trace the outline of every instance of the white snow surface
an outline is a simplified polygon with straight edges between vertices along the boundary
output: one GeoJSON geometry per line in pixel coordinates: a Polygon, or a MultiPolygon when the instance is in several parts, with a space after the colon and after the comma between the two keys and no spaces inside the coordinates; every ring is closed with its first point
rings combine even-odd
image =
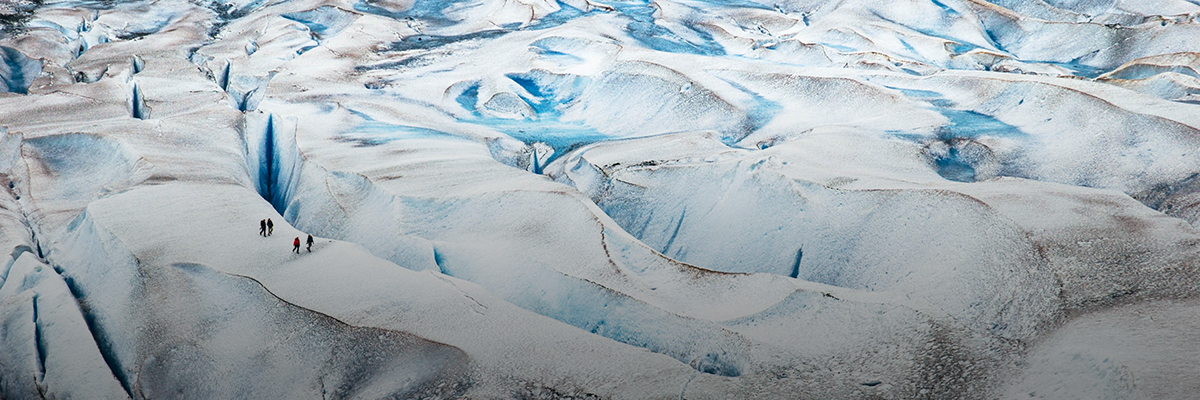
{"type": "Polygon", "coordinates": [[[1195,323],[1200,316],[1200,5],[1184,0],[864,0],[783,2],[692,0],[43,0],[0,3],[0,332],[0,399],[123,398],[723,399],[728,398],[1191,398],[1197,390],[1195,323]],[[257,223],[269,217],[274,233],[259,236],[257,223]]]}

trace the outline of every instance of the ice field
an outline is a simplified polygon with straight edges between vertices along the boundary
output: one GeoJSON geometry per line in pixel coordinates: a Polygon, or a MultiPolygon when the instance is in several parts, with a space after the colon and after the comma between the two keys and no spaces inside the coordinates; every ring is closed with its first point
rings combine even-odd
{"type": "Polygon", "coordinates": [[[0,284],[0,399],[808,399],[1189,399],[1200,387],[1200,0],[0,0],[0,284]],[[258,222],[269,217],[274,233],[260,236],[258,222]]]}

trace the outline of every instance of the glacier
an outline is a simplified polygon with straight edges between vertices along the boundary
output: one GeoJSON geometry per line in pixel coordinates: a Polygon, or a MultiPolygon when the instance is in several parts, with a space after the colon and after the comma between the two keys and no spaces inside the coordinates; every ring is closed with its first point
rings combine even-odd
{"type": "Polygon", "coordinates": [[[167,0],[11,0],[0,4],[0,250],[0,372],[0,398],[419,398],[423,399],[1028,398],[1072,399],[1189,398],[1196,392],[1200,275],[1200,3],[1190,0],[167,0]],[[311,250],[290,251],[293,238],[316,237],[311,250]],[[271,218],[273,234],[257,235],[256,221],[271,218]]]}

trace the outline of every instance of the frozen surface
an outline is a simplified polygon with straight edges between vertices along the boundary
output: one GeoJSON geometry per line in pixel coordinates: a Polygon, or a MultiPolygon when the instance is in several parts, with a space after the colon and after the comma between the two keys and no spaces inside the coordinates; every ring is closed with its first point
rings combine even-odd
{"type": "Polygon", "coordinates": [[[1191,1],[911,0],[898,1],[513,0],[15,0],[0,7],[0,398],[785,398],[1189,398],[1195,391],[1200,249],[1200,6],[1191,1]],[[312,234],[316,243],[293,254],[292,240],[312,234]],[[257,220],[273,221],[273,235],[257,235],[257,220]]]}
{"type": "Polygon", "coordinates": [[[1131,398],[1187,398],[1198,389],[1194,381],[1177,381],[1174,371],[1192,368],[1200,354],[1194,340],[1197,327],[1194,316],[1197,305],[1194,301],[1179,302],[1161,301],[1119,307],[1082,316],[1064,326],[1031,349],[1027,367],[1003,392],[1004,398],[1108,399],[1131,398]]]}

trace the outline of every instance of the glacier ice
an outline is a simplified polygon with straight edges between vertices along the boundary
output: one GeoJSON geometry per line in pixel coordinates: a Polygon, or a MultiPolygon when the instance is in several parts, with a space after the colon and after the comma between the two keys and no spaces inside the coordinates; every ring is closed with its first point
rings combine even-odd
{"type": "Polygon", "coordinates": [[[0,81],[2,81],[6,92],[22,94],[27,93],[29,87],[34,79],[41,74],[42,65],[35,60],[31,59],[18,50],[10,47],[0,47],[0,58],[3,62],[0,69],[0,81]]]}
{"type": "Polygon", "coordinates": [[[911,0],[897,1],[525,0],[19,0],[0,4],[0,255],[0,397],[7,398],[362,398],[1187,398],[1195,389],[1193,330],[1200,277],[1200,112],[1200,6],[1186,0],[911,0]],[[293,237],[316,236],[312,252],[288,253],[293,237]],[[256,236],[255,220],[273,220],[274,235],[256,236]]]}

